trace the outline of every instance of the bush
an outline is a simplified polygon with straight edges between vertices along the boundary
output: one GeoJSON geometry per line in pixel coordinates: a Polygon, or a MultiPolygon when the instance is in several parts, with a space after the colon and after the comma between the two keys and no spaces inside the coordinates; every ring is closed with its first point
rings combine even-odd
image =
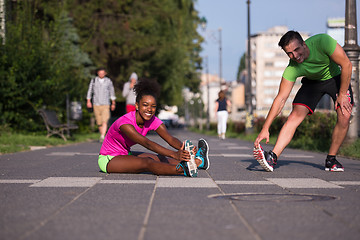
{"type": "Polygon", "coordinates": [[[254,121],[254,128],[255,132],[258,132],[258,134],[261,130],[265,122],[265,118],[263,117],[258,117],[260,118],[255,118],[254,121]]]}
{"type": "Polygon", "coordinates": [[[297,129],[294,135],[293,141],[290,144],[291,147],[295,147],[300,148],[307,150],[326,151],[330,148],[332,136],[333,129],[336,123],[337,117],[335,113],[327,113],[315,112],[313,115],[306,117],[297,129]]]}
{"type": "Polygon", "coordinates": [[[238,133],[244,133],[245,131],[245,122],[241,122],[240,121],[236,122],[231,122],[231,124],[229,124],[231,127],[233,131],[233,132],[238,133]]]}
{"type": "MultiPolygon", "coordinates": [[[[289,145],[290,147],[299,148],[306,150],[325,151],[329,149],[331,142],[332,132],[336,122],[336,113],[329,113],[315,112],[315,113],[305,118],[303,122],[299,126],[296,131],[292,140],[289,145]]],[[[288,118],[284,116],[280,116],[275,118],[269,130],[270,135],[278,135],[282,127],[288,118]]],[[[261,117],[254,120],[254,127],[256,132],[260,132],[265,121],[265,118],[261,117]]]]}

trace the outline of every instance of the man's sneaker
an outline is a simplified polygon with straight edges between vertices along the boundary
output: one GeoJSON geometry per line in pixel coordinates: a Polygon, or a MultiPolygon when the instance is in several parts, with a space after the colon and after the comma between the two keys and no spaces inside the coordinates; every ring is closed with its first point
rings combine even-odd
{"type": "Polygon", "coordinates": [[[184,175],[190,177],[197,177],[197,170],[195,174],[192,173],[194,173],[192,170],[192,172],[188,169],[190,169],[189,164],[192,164],[188,161],[181,161],[176,167],[176,169],[179,169],[181,166],[184,172],[184,175]]]}
{"type": "Polygon", "coordinates": [[[330,156],[332,157],[327,157],[327,159],[325,161],[325,171],[339,172],[343,172],[344,170],[343,166],[336,160],[335,156],[330,156]]]}
{"type": "Polygon", "coordinates": [[[203,162],[198,166],[198,169],[202,169],[206,170],[209,169],[210,163],[208,156],[209,147],[207,142],[206,141],[206,140],[201,138],[198,143],[198,150],[195,156],[195,158],[199,159],[203,162]]]}
{"type": "Polygon", "coordinates": [[[189,159],[187,166],[188,164],[189,171],[191,175],[196,177],[198,173],[198,169],[195,160],[195,153],[194,155],[193,150],[195,146],[193,144],[190,140],[185,140],[185,150],[187,150],[189,152],[190,156],[190,161],[189,159]]]}
{"type": "Polygon", "coordinates": [[[254,148],[253,151],[253,155],[254,157],[259,163],[263,168],[265,170],[269,172],[271,172],[274,170],[274,166],[275,166],[277,162],[277,158],[276,154],[271,151],[267,152],[263,150],[263,149],[259,144],[259,148],[254,148]]]}

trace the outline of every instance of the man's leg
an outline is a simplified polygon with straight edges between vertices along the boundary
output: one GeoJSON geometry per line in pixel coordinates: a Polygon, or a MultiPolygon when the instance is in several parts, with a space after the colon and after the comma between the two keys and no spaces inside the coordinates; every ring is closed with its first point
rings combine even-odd
{"type": "Polygon", "coordinates": [[[99,130],[101,137],[104,137],[106,133],[107,129],[107,123],[101,123],[103,124],[99,126],[99,130]]]}
{"type": "Polygon", "coordinates": [[[101,112],[102,110],[101,114],[102,124],[99,128],[100,136],[101,134],[100,138],[103,140],[106,134],[108,126],[108,122],[110,118],[110,106],[108,105],[102,105],[101,112]]]}
{"type": "Polygon", "coordinates": [[[292,139],[295,132],[297,128],[307,115],[308,115],[309,111],[305,106],[299,105],[294,105],[292,111],[287,120],[281,129],[278,138],[274,147],[273,152],[279,157],[282,152],[292,139]]]}
{"type": "Polygon", "coordinates": [[[292,139],[295,132],[297,128],[307,115],[309,112],[308,108],[302,105],[294,105],[292,111],[287,120],[281,129],[277,140],[275,146],[273,150],[268,152],[265,151],[261,148],[254,148],[253,155],[254,153],[254,157],[266,171],[271,172],[274,170],[274,166],[276,165],[278,156],[279,156],[292,139]]]}
{"type": "Polygon", "coordinates": [[[102,123],[101,111],[101,107],[97,105],[93,105],[94,112],[96,123],[97,124],[100,135],[101,135],[102,123]]]}
{"type": "Polygon", "coordinates": [[[337,122],[334,128],[332,136],[332,142],[329,151],[329,155],[331,155],[335,156],[337,153],[346,136],[347,132],[349,128],[349,123],[351,115],[351,114],[346,111],[345,110],[345,114],[342,114],[341,110],[339,107],[337,110],[337,122]]]}

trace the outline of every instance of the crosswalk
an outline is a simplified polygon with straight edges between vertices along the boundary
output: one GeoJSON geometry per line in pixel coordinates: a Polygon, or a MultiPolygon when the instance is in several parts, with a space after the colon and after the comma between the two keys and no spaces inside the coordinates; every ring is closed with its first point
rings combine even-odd
{"type": "MultiPolygon", "coordinates": [[[[66,157],[75,156],[98,156],[98,153],[90,153],[72,152],[52,152],[45,155],[50,156],[62,156],[66,157]]],[[[251,153],[247,154],[239,153],[229,153],[211,154],[210,152],[209,157],[220,157],[237,158],[235,157],[242,158],[253,158],[253,156],[251,153]]],[[[288,154],[283,154],[282,157],[287,158],[299,158],[306,159],[314,158],[314,156],[310,155],[289,154],[288,154]]],[[[228,149],[230,149],[233,147],[229,146],[228,149]]]]}
{"type": "MultiPolygon", "coordinates": [[[[50,188],[65,187],[79,187],[88,188],[98,184],[115,184],[119,185],[130,184],[150,184],[155,185],[159,188],[218,188],[224,185],[236,185],[240,186],[253,185],[276,186],[287,189],[341,189],[347,186],[360,186],[360,181],[338,181],[324,180],[317,178],[266,178],[257,181],[231,180],[215,180],[211,178],[195,178],[173,177],[160,176],[153,180],[111,180],[100,177],[50,177],[43,179],[0,179],[0,184],[26,184],[31,188],[35,187],[37,188],[46,187],[50,188]]],[[[246,146],[240,146],[234,143],[219,143],[216,147],[237,150],[246,150],[245,153],[210,153],[209,157],[242,158],[252,158],[251,148],[246,146]]],[[[48,156],[61,156],[65,157],[80,156],[97,156],[99,153],[69,152],[54,152],[56,151],[45,154],[48,156]]],[[[283,154],[283,158],[303,158],[315,158],[311,154],[305,155],[287,154],[283,154]]]]}

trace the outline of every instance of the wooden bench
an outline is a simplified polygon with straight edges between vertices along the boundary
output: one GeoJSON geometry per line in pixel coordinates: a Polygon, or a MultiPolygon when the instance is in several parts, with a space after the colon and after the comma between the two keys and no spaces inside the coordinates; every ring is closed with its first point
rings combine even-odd
{"type": "Polygon", "coordinates": [[[60,136],[65,140],[63,141],[67,141],[66,136],[65,138],[64,132],[65,130],[69,131],[73,129],[77,129],[78,127],[77,125],[73,124],[67,125],[69,124],[64,124],[60,123],[60,122],[55,112],[55,111],[45,109],[41,109],[37,111],[42,117],[44,121],[47,131],[48,132],[46,137],[48,138],[52,135],[56,134],[60,136]]]}

